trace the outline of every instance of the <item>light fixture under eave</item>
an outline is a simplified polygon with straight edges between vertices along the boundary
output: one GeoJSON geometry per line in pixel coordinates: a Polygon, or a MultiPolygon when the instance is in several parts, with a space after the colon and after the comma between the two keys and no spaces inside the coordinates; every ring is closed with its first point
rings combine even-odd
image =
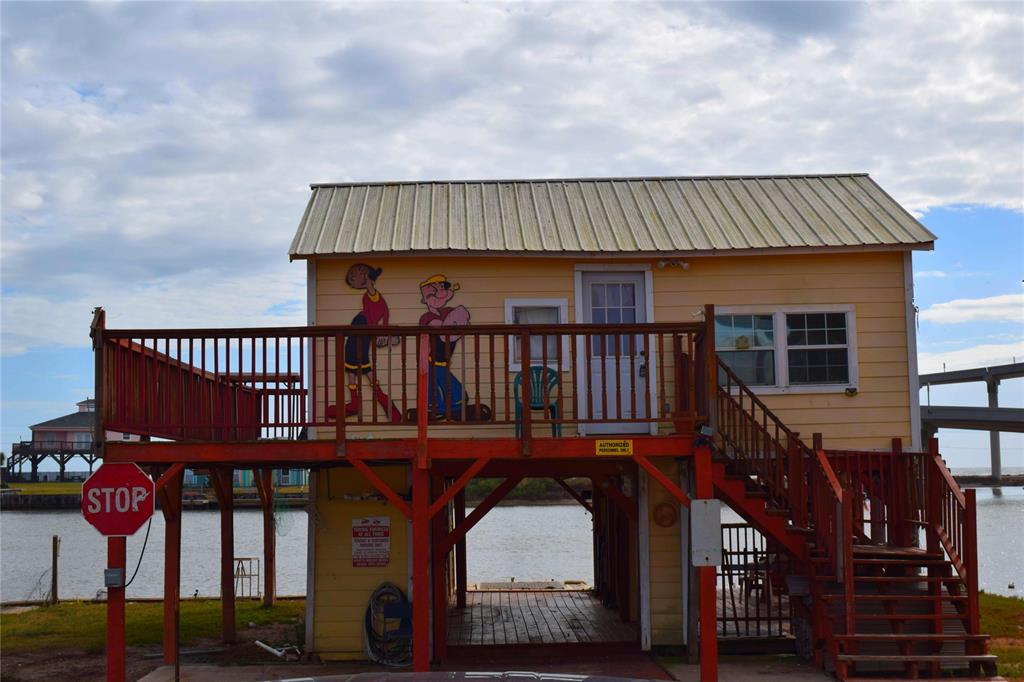
{"type": "Polygon", "coordinates": [[[685,261],[680,261],[674,260],[668,261],[664,260],[660,260],[656,262],[659,269],[664,269],[667,267],[678,267],[684,271],[689,269],[689,263],[685,261]]]}

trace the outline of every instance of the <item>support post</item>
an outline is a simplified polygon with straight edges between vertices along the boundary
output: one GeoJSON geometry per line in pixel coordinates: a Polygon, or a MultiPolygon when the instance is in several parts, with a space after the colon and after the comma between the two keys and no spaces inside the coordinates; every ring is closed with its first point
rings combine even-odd
{"type": "Polygon", "coordinates": [[[261,501],[263,526],[263,546],[264,554],[263,567],[264,587],[263,606],[267,608],[273,607],[276,602],[276,531],[273,504],[273,486],[272,469],[264,468],[254,472],[257,490],[261,501]]]}
{"type": "Polygon", "coordinates": [[[233,522],[233,492],[232,469],[211,469],[211,479],[214,483],[220,512],[221,536],[221,589],[223,642],[232,643],[236,638],[234,591],[234,559],[233,555],[234,545],[233,522]]]}
{"type": "MultiPolygon", "coordinates": [[[[1000,431],[990,431],[990,443],[991,473],[993,480],[998,481],[1001,477],[1001,452],[1000,431]]],[[[988,401],[989,408],[998,408],[998,391],[1000,380],[993,377],[987,377],[986,382],[988,401]]]]}
{"type": "MultiPolygon", "coordinates": [[[[413,559],[412,566],[413,592],[412,596],[413,606],[413,672],[430,672],[430,654],[429,645],[430,639],[429,562],[429,542],[430,538],[429,511],[430,475],[428,469],[416,466],[412,468],[412,531],[413,559]]],[[[421,405],[421,410],[427,406],[421,405]]]]}
{"type": "MultiPolygon", "coordinates": [[[[467,564],[466,543],[465,536],[457,542],[455,547],[456,557],[456,590],[457,608],[462,609],[466,608],[467,602],[466,594],[467,590],[467,564]]],[[[454,521],[456,527],[460,526],[466,519],[466,505],[465,490],[461,489],[455,496],[454,521]]]]}
{"type": "MultiPolygon", "coordinates": [[[[445,567],[446,559],[450,552],[441,550],[447,530],[447,515],[435,513],[430,520],[431,538],[431,590],[433,606],[433,657],[436,662],[441,662],[446,658],[447,630],[447,598],[448,594],[445,567]]],[[[435,504],[444,493],[444,480],[439,476],[433,475],[431,485],[431,497],[435,504]]]]}
{"type": "Polygon", "coordinates": [[[157,492],[165,522],[165,550],[163,614],[163,655],[165,664],[177,664],[177,658],[179,633],[177,623],[180,595],[180,566],[182,489],[184,470],[180,469],[159,488],[157,492]]]}
{"type": "Polygon", "coordinates": [[[124,682],[125,678],[126,641],[125,636],[125,596],[126,538],[122,537],[108,537],[108,556],[107,567],[113,569],[121,569],[121,587],[107,587],[107,621],[106,625],[107,653],[107,682],[124,682]]]}
{"type": "MultiPolygon", "coordinates": [[[[699,593],[700,631],[700,682],[717,682],[717,661],[718,653],[717,630],[717,609],[716,570],[715,566],[699,566],[697,570],[699,593]]],[[[714,497],[712,465],[712,453],[709,445],[702,444],[695,450],[695,494],[698,499],[710,499],[714,497]]]]}
{"type": "Polygon", "coordinates": [[[59,535],[52,535],[52,542],[51,578],[50,601],[51,605],[55,605],[59,602],[58,589],[58,566],[60,539],[59,535]]]}

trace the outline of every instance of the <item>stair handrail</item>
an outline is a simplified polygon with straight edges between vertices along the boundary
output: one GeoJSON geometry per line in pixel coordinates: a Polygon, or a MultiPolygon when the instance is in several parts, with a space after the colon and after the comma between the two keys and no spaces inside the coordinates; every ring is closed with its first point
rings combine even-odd
{"type": "Polygon", "coordinates": [[[805,503],[802,495],[798,498],[793,494],[802,489],[804,462],[810,451],[799,439],[798,434],[787,427],[782,421],[722,359],[716,355],[717,376],[726,379],[716,381],[719,396],[717,430],[724,444],[729,447],[747,474],[754,476],[765,486],[775,506],[793,511],[805,503]],[[790,481],[797,483],[797,487],[790,486],[790,481]]]}
{"type": "Polygon", "coordinates": [[[852,634],[854,627],[853,530],[853,491],[842,486],[833,466],[817,438],[813,449],[809,447],[770,410],[721,358],[716,357],[717,368],[725,380],[718,382],[718,433],[724,444],[732,450],[733,457],[764,485],[776,506],[788,509],[794,524],[805,523],[811,528],[816,550],[821,552],[837,582],[843,584],[847,632],[852,634]],[[758,445],[765,446],[760,455],[755,451],[758,445]],[[770,451],[774,451],[774,457],[767,457],[770,451]],[[757,424],[758,410],[761,418],[757,424]]]}
{"type": "MultiPolygon", "coordinates": [[[[929,441],[927,478],[928,494],[926,506],[927,514],[927,541],[931,546],[937,541],[966,587],[968,632],[972,634],[980,634],[980,612],[978,600],[978,578],[976,513],[976,493],[974,489],[962,490],[947,467],[938,451],[938,440],[933,438],[929,441]]],[[[938,547],[930,546],[928,550],[937,551],[938,547]]]]}
{"type": "Polygon", "coordinates": [[[821,552],[837,582],[843,585],[843,594],[846,634],[853,634],[855,613],[854,600],[853,540],[853,490],[842,486],[824,450],[817,446],[813,451],[808,476],[810,516],[816,550],[821,552]]]}

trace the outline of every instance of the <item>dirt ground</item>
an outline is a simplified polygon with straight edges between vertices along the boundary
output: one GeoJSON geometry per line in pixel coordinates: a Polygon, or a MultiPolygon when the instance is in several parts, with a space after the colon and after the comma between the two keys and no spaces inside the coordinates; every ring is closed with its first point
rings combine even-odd
{"type": "MultiPolygon", "coordinates": [[[[53,681],[69,682],[83,680],[101,680],[105,678],[105,652],[87,652],[71,650],[44,650],[15,654],[3,653],[0,657],[0,681],[5,682],[53,681]]],[[[200,640],[181,650],[181,660],[183,664],[240,665],[279,662],[277,658],[252,643],[257,640],[273,644],[294,638],[294,624],[277,624],[271,626],[239,629],[238,642],[232,645],[225,645],[218,639],[200,640]]],[[[127,652],[126,671],[128,680],[138,680],[163,665],[162,650],[159,646],[151,647],[129,647],[127,652]]]]}

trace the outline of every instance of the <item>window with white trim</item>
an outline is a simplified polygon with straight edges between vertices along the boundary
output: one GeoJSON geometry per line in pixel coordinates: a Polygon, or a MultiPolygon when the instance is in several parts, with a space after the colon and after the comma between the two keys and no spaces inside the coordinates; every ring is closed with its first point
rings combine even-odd
{"type": "MultiPolygon", "coordinates": [[[[505,320],[506,324],[531,325],[542,325],[567,323],[568,299],[505,299],[505,320]]],[[[530,365],[539,366],[546,359],[548,367],[557,368],[559,355],[558,340],[562,340],[561,356],[563,369],[569,368],[568,337],[564,335],[548,335],[530,337],[530,365]]],[[[522,367],[522,354],[518,337],[512,337],[510,367],[511,371],[520,371],[522,367]]]]}
{"type": "Polygon", "coordinates": [[[811,384],[849,384],[850,366],[847,338],[847,315],[843,313],[786,313],[786,332],[787,356],[790,385],[811,384]]]}
{"type": "Polygon", "coordinates": [[[741,380],[752,387],[780,389],[826,387],[844,388],[857,384],[856,352],[853,343],[853,307],[845,310],[804,309],[762,310],[735,312],[725,310],[715,318],[716,352],[741,380]]]}
{"type": "Polygon", "coordinates": [[[743,382],[751,386],[775,386],[775,363],[774,320],[772,314],[747,314],[745,315],[717,315],[715,319],[716,350],[718,355],[737,375],[743,382]]]}

